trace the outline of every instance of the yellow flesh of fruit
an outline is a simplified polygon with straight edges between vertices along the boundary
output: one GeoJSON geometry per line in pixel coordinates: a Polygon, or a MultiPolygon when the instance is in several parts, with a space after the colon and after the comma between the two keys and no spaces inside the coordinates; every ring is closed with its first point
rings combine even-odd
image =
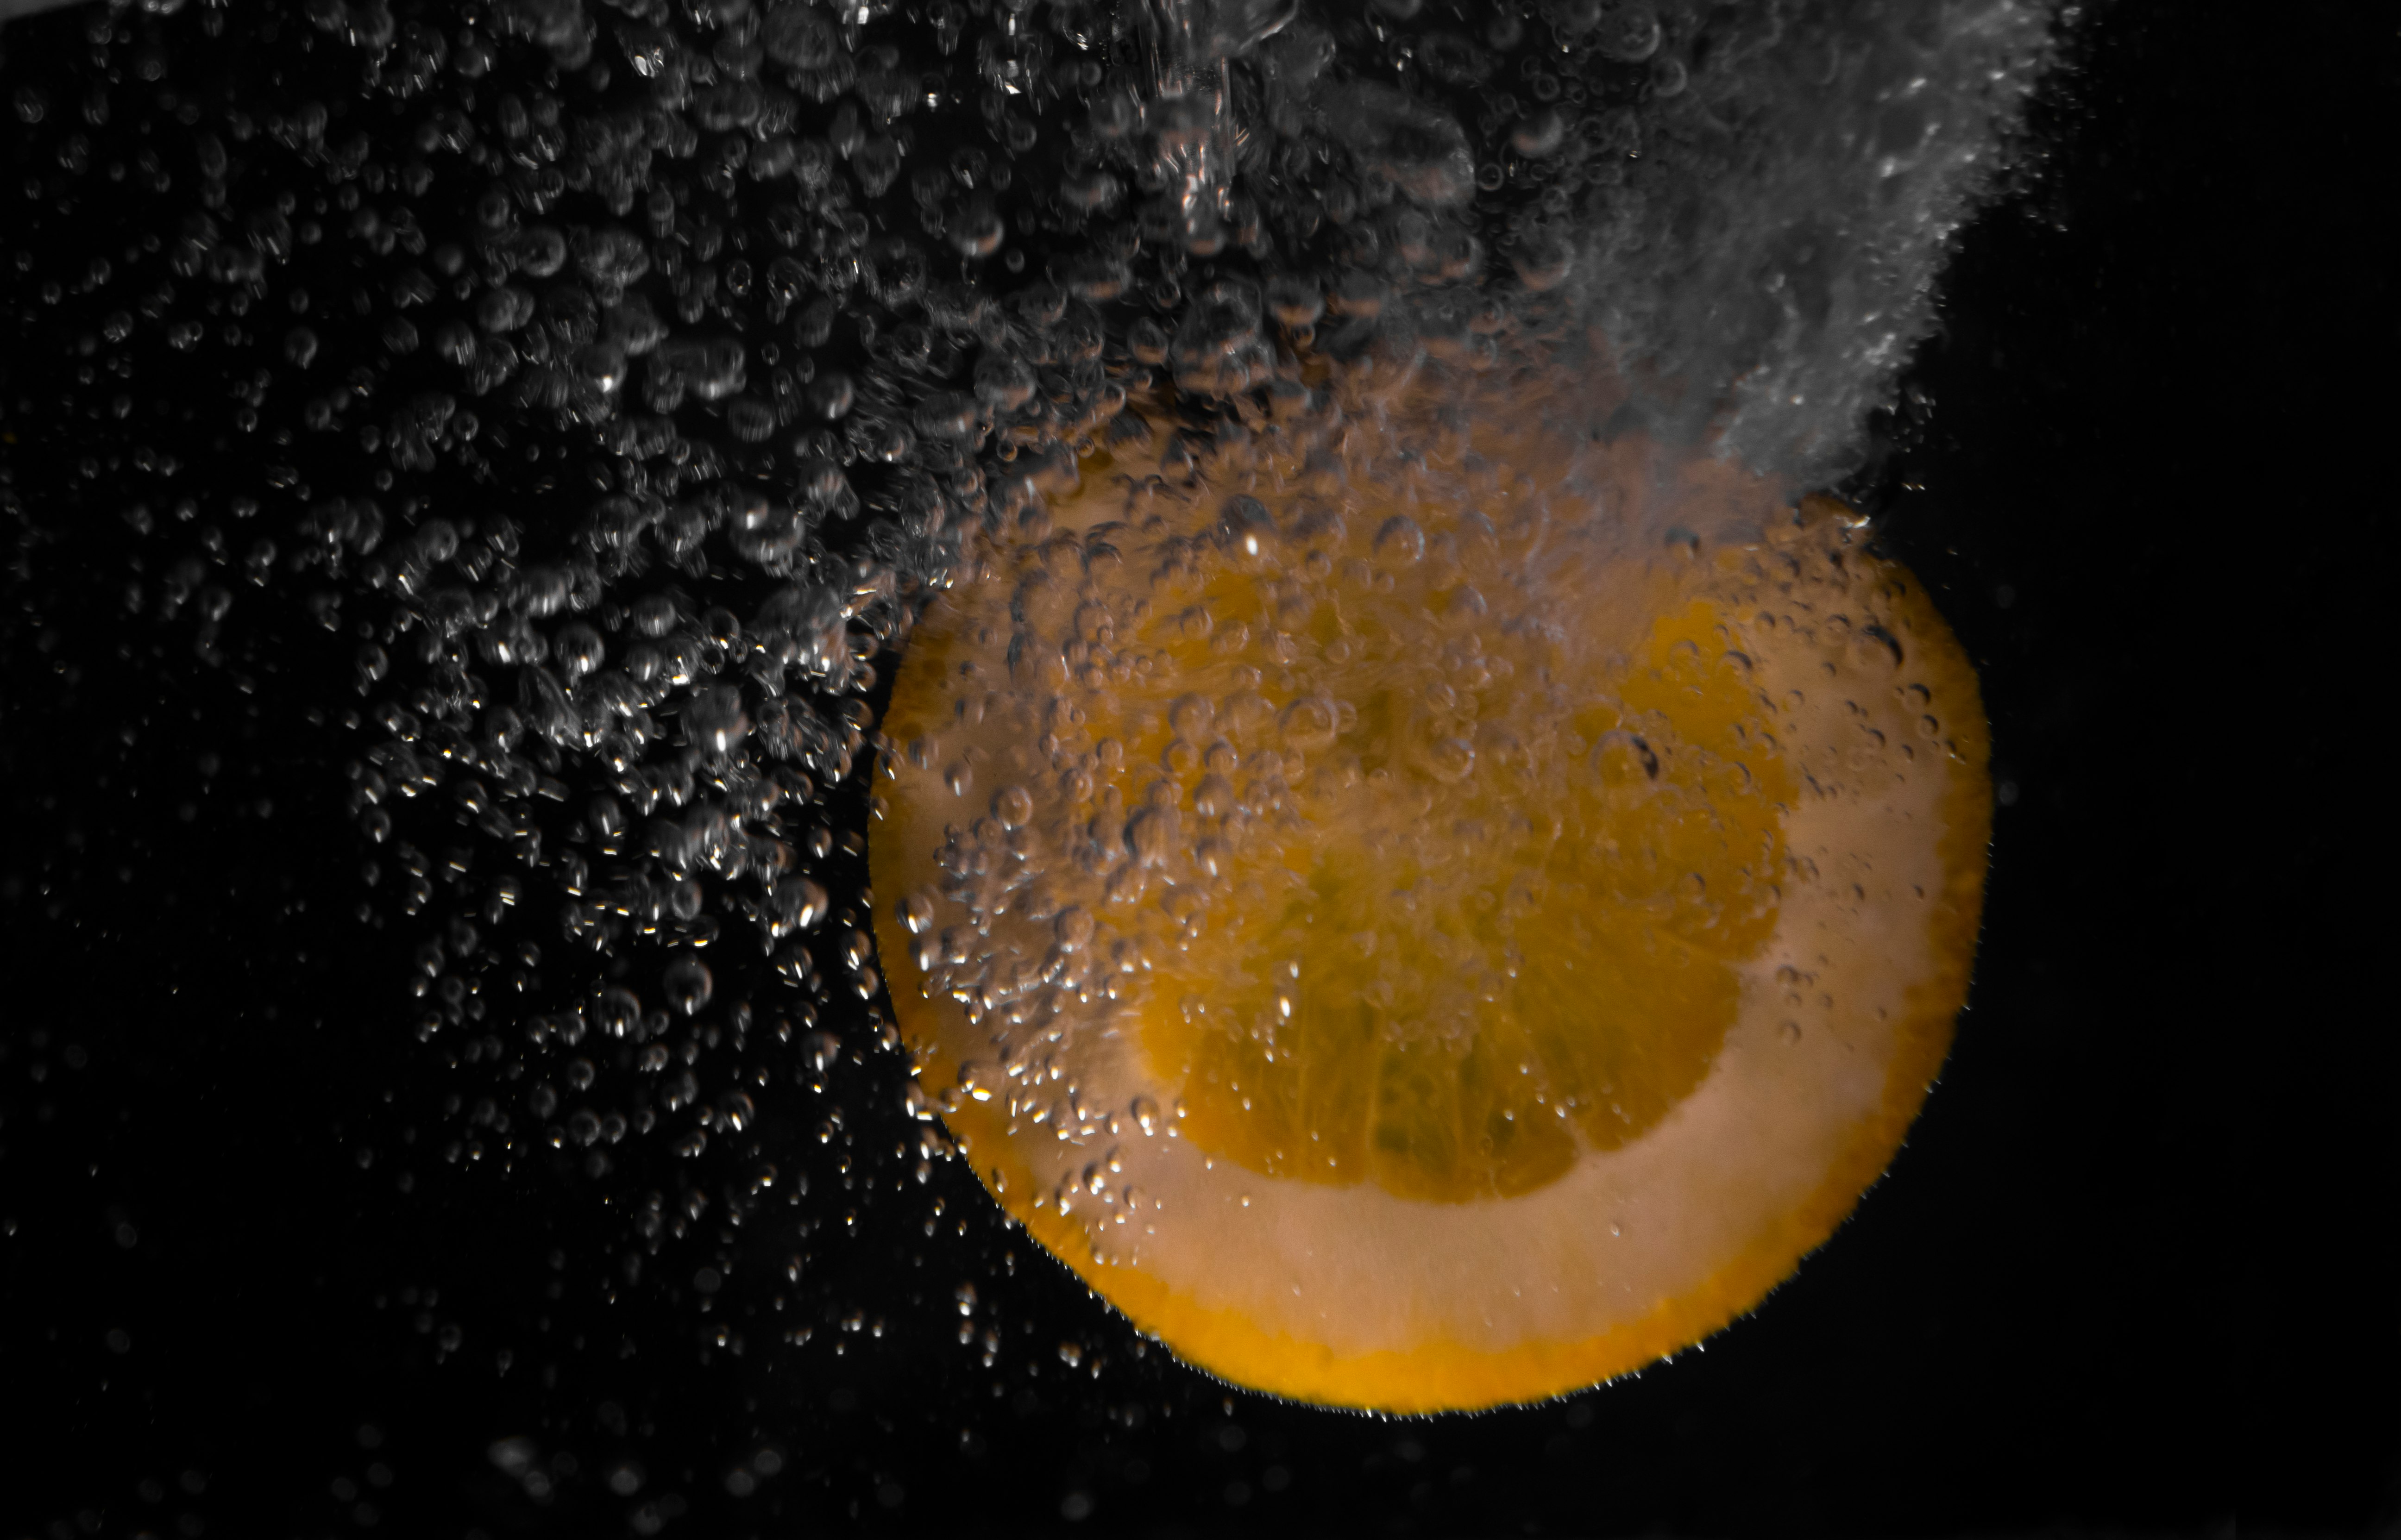
{"type": "Polygon", "coordinates": [[[1208,539],[1176,538],[1187,520],[1145,513],[1094,459],[1052,538],[991,551],[985,579],[936,605],[915,636],[885,721],[893,785],[872,849],[879,925],[898,1013],[967,1155],[1012,1214],[1111,1301],[1187,1359],[1245,1385],[1310,1399],[1409,1411],[1535,1398],[1640,1367],[1745,1310],[1828,1233],[1890,1157],[1945,1049],[1971,953],[1988,816],[1982,714],[1971,671],[1908,574],[1849,545],[1837,517],[1710,557],[1620,550],[1603,521],[1502,478],[1452,507],[1352,502],[1339,518],[1301,494],[1267,507],[1280,535],[1238,521],[1208,539]]]}
{"type": "MultiPolygon", "coordinates": [[[[1772,806],[1790,781],[1733,673],[1704,670],[1691,634],[1716,629],[1705,606],[1660,625],[1625,669],[1563,667],[1548,639],[1460,634],[1431,658],[1388,627],[1365,628],[1345,663],[1299,672],[1301,729],[1328,768],[1327,785],[1279,770],[1303,815],[1219,856],[1187,925],[1200,944],[1159,958],[1150,992],[1177,1010],[1145,1022],[1144,1049],[1187,1104],[1187,1138],[1262,1174],[1338,1183],[1369,1180],[1396,1195],[1451,1202],[1531,1191],[1557,1178],[1585,1148],[1613,1148],[1647,1128],[1700,1082],[1739,1002],[1734,962],[1756,950],[1772,927],[1780,842],[1772,806]],[[1668,717],[1684,690],[1697,697],[1683,732],[1668,717]]],[[[1239,666],[1192,660],[1177,676],[1217,699],[1240,698],[1239,666]]],[[[1152,766],[1177,756],[1161,726],[1129,741],[1129,761],[1152,766]]],[[[1422,614],[1433,597],[1397,589],[1358,610],[1422,614]]],[[[1238,611],[1242,596],[1221,582],[1208,595],[1213,610],[1238,611]]],[[[1227,786],[1178,796],[1184,807],[1234,797],[1227,786]]]]}

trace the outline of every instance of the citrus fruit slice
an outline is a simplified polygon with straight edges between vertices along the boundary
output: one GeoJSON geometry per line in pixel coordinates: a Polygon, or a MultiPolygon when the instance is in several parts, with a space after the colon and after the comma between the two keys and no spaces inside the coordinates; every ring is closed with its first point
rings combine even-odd
{"type": "Polygon", "coordinates": [[[1338,485],[1264,453],[1169,484],[1093,457],[1042,530],[983,549],[979,571],[925,614],[895,685],[870,860],[893,1002],[927,1093],[983,1182],[1037,1240],[1183,1359],[1242,1386],[1316,1402],[1409,1412],[1532,1400],[1599,1383],[1695,1342],[1752,1305],[1830,1233],[1889,1161],[1942,1059],[1969,974],[1989,827],[1985,726],[1972,671],[1921,588],[1823,499],[1794,512],[1730,473],[1705,469],[1667,488],[1594,449],[1558,450],[1548,465],[1455,433],[1448,452],[1338,485]],[[1658,506],[1682,499],[1731,528],[1750,498],[1752,538],[1659,535],[1658,506]]]}

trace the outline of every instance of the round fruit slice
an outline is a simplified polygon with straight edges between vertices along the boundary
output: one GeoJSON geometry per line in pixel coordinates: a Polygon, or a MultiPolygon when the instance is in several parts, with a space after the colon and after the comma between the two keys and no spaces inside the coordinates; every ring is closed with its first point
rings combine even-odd
{"type": "Polygon", "coordinates": [[[1172,485],[1094,459],[1045,531],[984,552],[981,572],[928,610],[902,666],[886,719],[888,786],[871,849],[878,924],[897,1013],[952,1133],[989,1189],[1041,1243],[1183,1359],[1242,1385],[1307,1400],[1405,1412],[1527,1401],[1593,1384],[1692,1343],[1751,1306],[1829,1233],[1890,1159],[1941,1063],[1969,980],[1989,826],[1985,725],[1971,668],[1910,574],[1868,552],[1838,504],[1780,510],[1720,472],[1674,487],[1611,472],[1626,458],[1529,466],[1455,435],[1451,452],[1339,486],[1266,455],[1172,485]],[[1663,498],[1754,516],[1752,539],[1645,535],[1663,498]]]}

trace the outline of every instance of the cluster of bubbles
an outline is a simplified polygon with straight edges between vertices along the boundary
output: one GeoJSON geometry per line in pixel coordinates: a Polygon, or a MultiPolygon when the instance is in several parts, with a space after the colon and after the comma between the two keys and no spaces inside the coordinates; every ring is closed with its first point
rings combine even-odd
{"type": "MultiPolygon", "coordinates": [[[[2038,59],[2048,19],[2023,4],[1666,6],[1575,0],[1468,18],[1405,0],[1322,14],[1257,4],[889,6],[513,0],[454,34],[348,0],[316,0],[308,20],[355,48],[369,86],[424,113],[386,190],[479,183],[460,225],[432,231],[404,198],[350,211],[349,236],[391,262],[385,344],[396,357],[428,344],[448,372],[370,421],[354,385],[310,402],[311,424],[352,429],[401,475],[460,463],[488,488],[472,498],[406,497],[396,528],[376,497],[326,498],[306,522],[311,549],[394,601],[391,632],[361,650],[364,685],[406,662],[380,714],[390,735],[358,775],[364,819],[383,838],[394,799],[447,797],[521,870],[489,879],[496,910],[553,887],[568,943],[611,951],[648,937],[681,947],[664,991],[687,1015],[707,996],[695,950],[738,924],[803,987],[820,972],[804,939],[830,917],[828,829],[788,838],[867,756],[873,663],[955,570],[966,538],[1031,525],[1137,388],[1172,390],[1194,418],[1237,420],[1249,402],[1306,415],[1296,359],[1307,351],[1394,380],[1429,356],[1480,365],[1530,333],[1589,338],[1588,368],[1638,382],[1612,417],[1800,476],[1835,468],[1926,321],[1934,267],[2038,59]],[[508,430],[478,435],[483,415],[543,426],[587,457],[587,506],[537,529],[513,514],[508,430]]],[[[258,285],[294,237],[273,209],[186,231],[192,262],[222,283],[258,285]]],[[[305,106],[268,130],[338,176],[401,147],[331,138],[323,106],[305,106]]],[[[877,986],[855,918],[833,949],[861,995],[877,986]]]]}
{"type": "MultiPolygon", "coordinates": [[[[373,882],[420,926],[421,1033],[460,1065],[487,1064],[491,1095],[460,1098],[459,1152],[607,1149],[654,1128],[688,1156],[760,1116],[761,1080],[736,1065],[711,1089],[692,1070],[701,1054],[774,1041],[820,1079],[849,1042],[898,1045],[879,1016],[860,837],[880,669],[926,604],[970,571],[978,541],[1045,536],[1046,506],[1097,445],[1187,468],[1274,423],[1324,420],[1305,359],[1343,373],[1347,410],[1372,410],[1429,361],[1467,375],[1552,347],[1570,384],[1612,378],[1608,422],[1804,482],[1838,471],[1919,334],[1943,245],[1988,180],[2056,20],[2025,0],[1348,1],[1297,8],[1286,0],[499,0],[445,15],[359,0],[249,8],[148,0],[117,67],[180,126],[110,176],[192,193],[158,254],[168,273],[105,319],[101,356],[147,327],[175,353],[238,352],[230,426],[258,443],[257,484],[229,498],[252,536],[185,558],[158,583],[161,613],[198,612],[204,649],[247,575],[309,586],[326,630],[352,647],[369,742],[350,770],[373,882]],[[317,68],[240,98],[173,89],[178,36],[222,39],[229,24],[308,35],[317,68]]],[[[16,89],[18,123],[108,107],[16,89]]],[[[84,133],[55,128],[66,179],[92,170],[84,133]]],[[[190,499],[127,517],[193,522],[190,499]]],[[[682,1228],[653,1193],[642,1223],[682,1228]]],[[[94,9],[95,46],[125,13],[94,9]]],[[[916,1168],[945,1148],[926,1126],[916,1168]]]]}

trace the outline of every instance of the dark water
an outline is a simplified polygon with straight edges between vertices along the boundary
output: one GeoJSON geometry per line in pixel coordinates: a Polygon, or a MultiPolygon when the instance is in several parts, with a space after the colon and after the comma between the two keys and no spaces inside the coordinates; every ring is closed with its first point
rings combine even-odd
{"type": "MultiPolygon", "coordinates": [[[[2238,484],[2323,525],[2331,477],[2250,457],[2267,433],[2339,446],[2384,392],[2336,392],[2322,349],[2391,307],[2355,204],[2307,193],[2340,135],[2293,103],[2391,89],[2390,39],[2257,58],[2246,35],[2129,7],[2086,20],[2020,130],[2042,31],[2006,7],[1661,7],[1656,42],[1626,12],[1358,12],[815,11],[213,9],[54,13],[7,29],[0,472],[10,549],[0,740],[11,822],[0,879],[13,996],[0,1044],[0,1343],[26,1420],[9,1447],[5,1533],[729,1533],[1077,1520],[1150,1527],[1708,1532],[2362,1524],[2391,1510],[2392,1421],[2341,1393],[2391,1381],[2390,1328],[2333,1362],[2255,1343],[2253,1322],[2388,1305],[2392,1257],[2260,1175],[2286,1147],[2338,1173],[2375,1167],[2338,1088],[2284,1139],[2279,1071],[2206,979],[2295,920],[2258,895],[2310,891],[2339,839],[2298,812],[2198,840],[2186,797],[2306,801],[2357,752],[2326,731],[2327,603],[2353,566],[2296,533],[2243,538],[2243,639],[2205,645],[2194,550],[2230,538],[2238,484]],[[1985,666],[2004,790],[1984,960],[1954,1062],[1903,1158],[1832,1248],[1708,1351],[1565,1404],[1451,1423],[1384,1424],[1259,1402],[1175,1367],[1015,1233],[904,1106],[858,911],[865,762],[889,647],[971,531],[1025,519],[1062,457],[1106,433],[1132,374],[1173,379],[1201,446],[1307,345],[1364,369],[1475,369],[1479,346],[1600,322],[1651,429],[1861,499],[1985,666]],[[2224,692],[2161,683],[2297,656],[2239,727],[2224,692]],[[2274,79],[2234,106],[2193,85],[2239,67],[2274,79]],[[2003,196],[1943,260],[1979,189],[2003,196]]],[[[2271,1019],[2323,1020],[2340,967],[2311,967],[2271,1019]]]]}

